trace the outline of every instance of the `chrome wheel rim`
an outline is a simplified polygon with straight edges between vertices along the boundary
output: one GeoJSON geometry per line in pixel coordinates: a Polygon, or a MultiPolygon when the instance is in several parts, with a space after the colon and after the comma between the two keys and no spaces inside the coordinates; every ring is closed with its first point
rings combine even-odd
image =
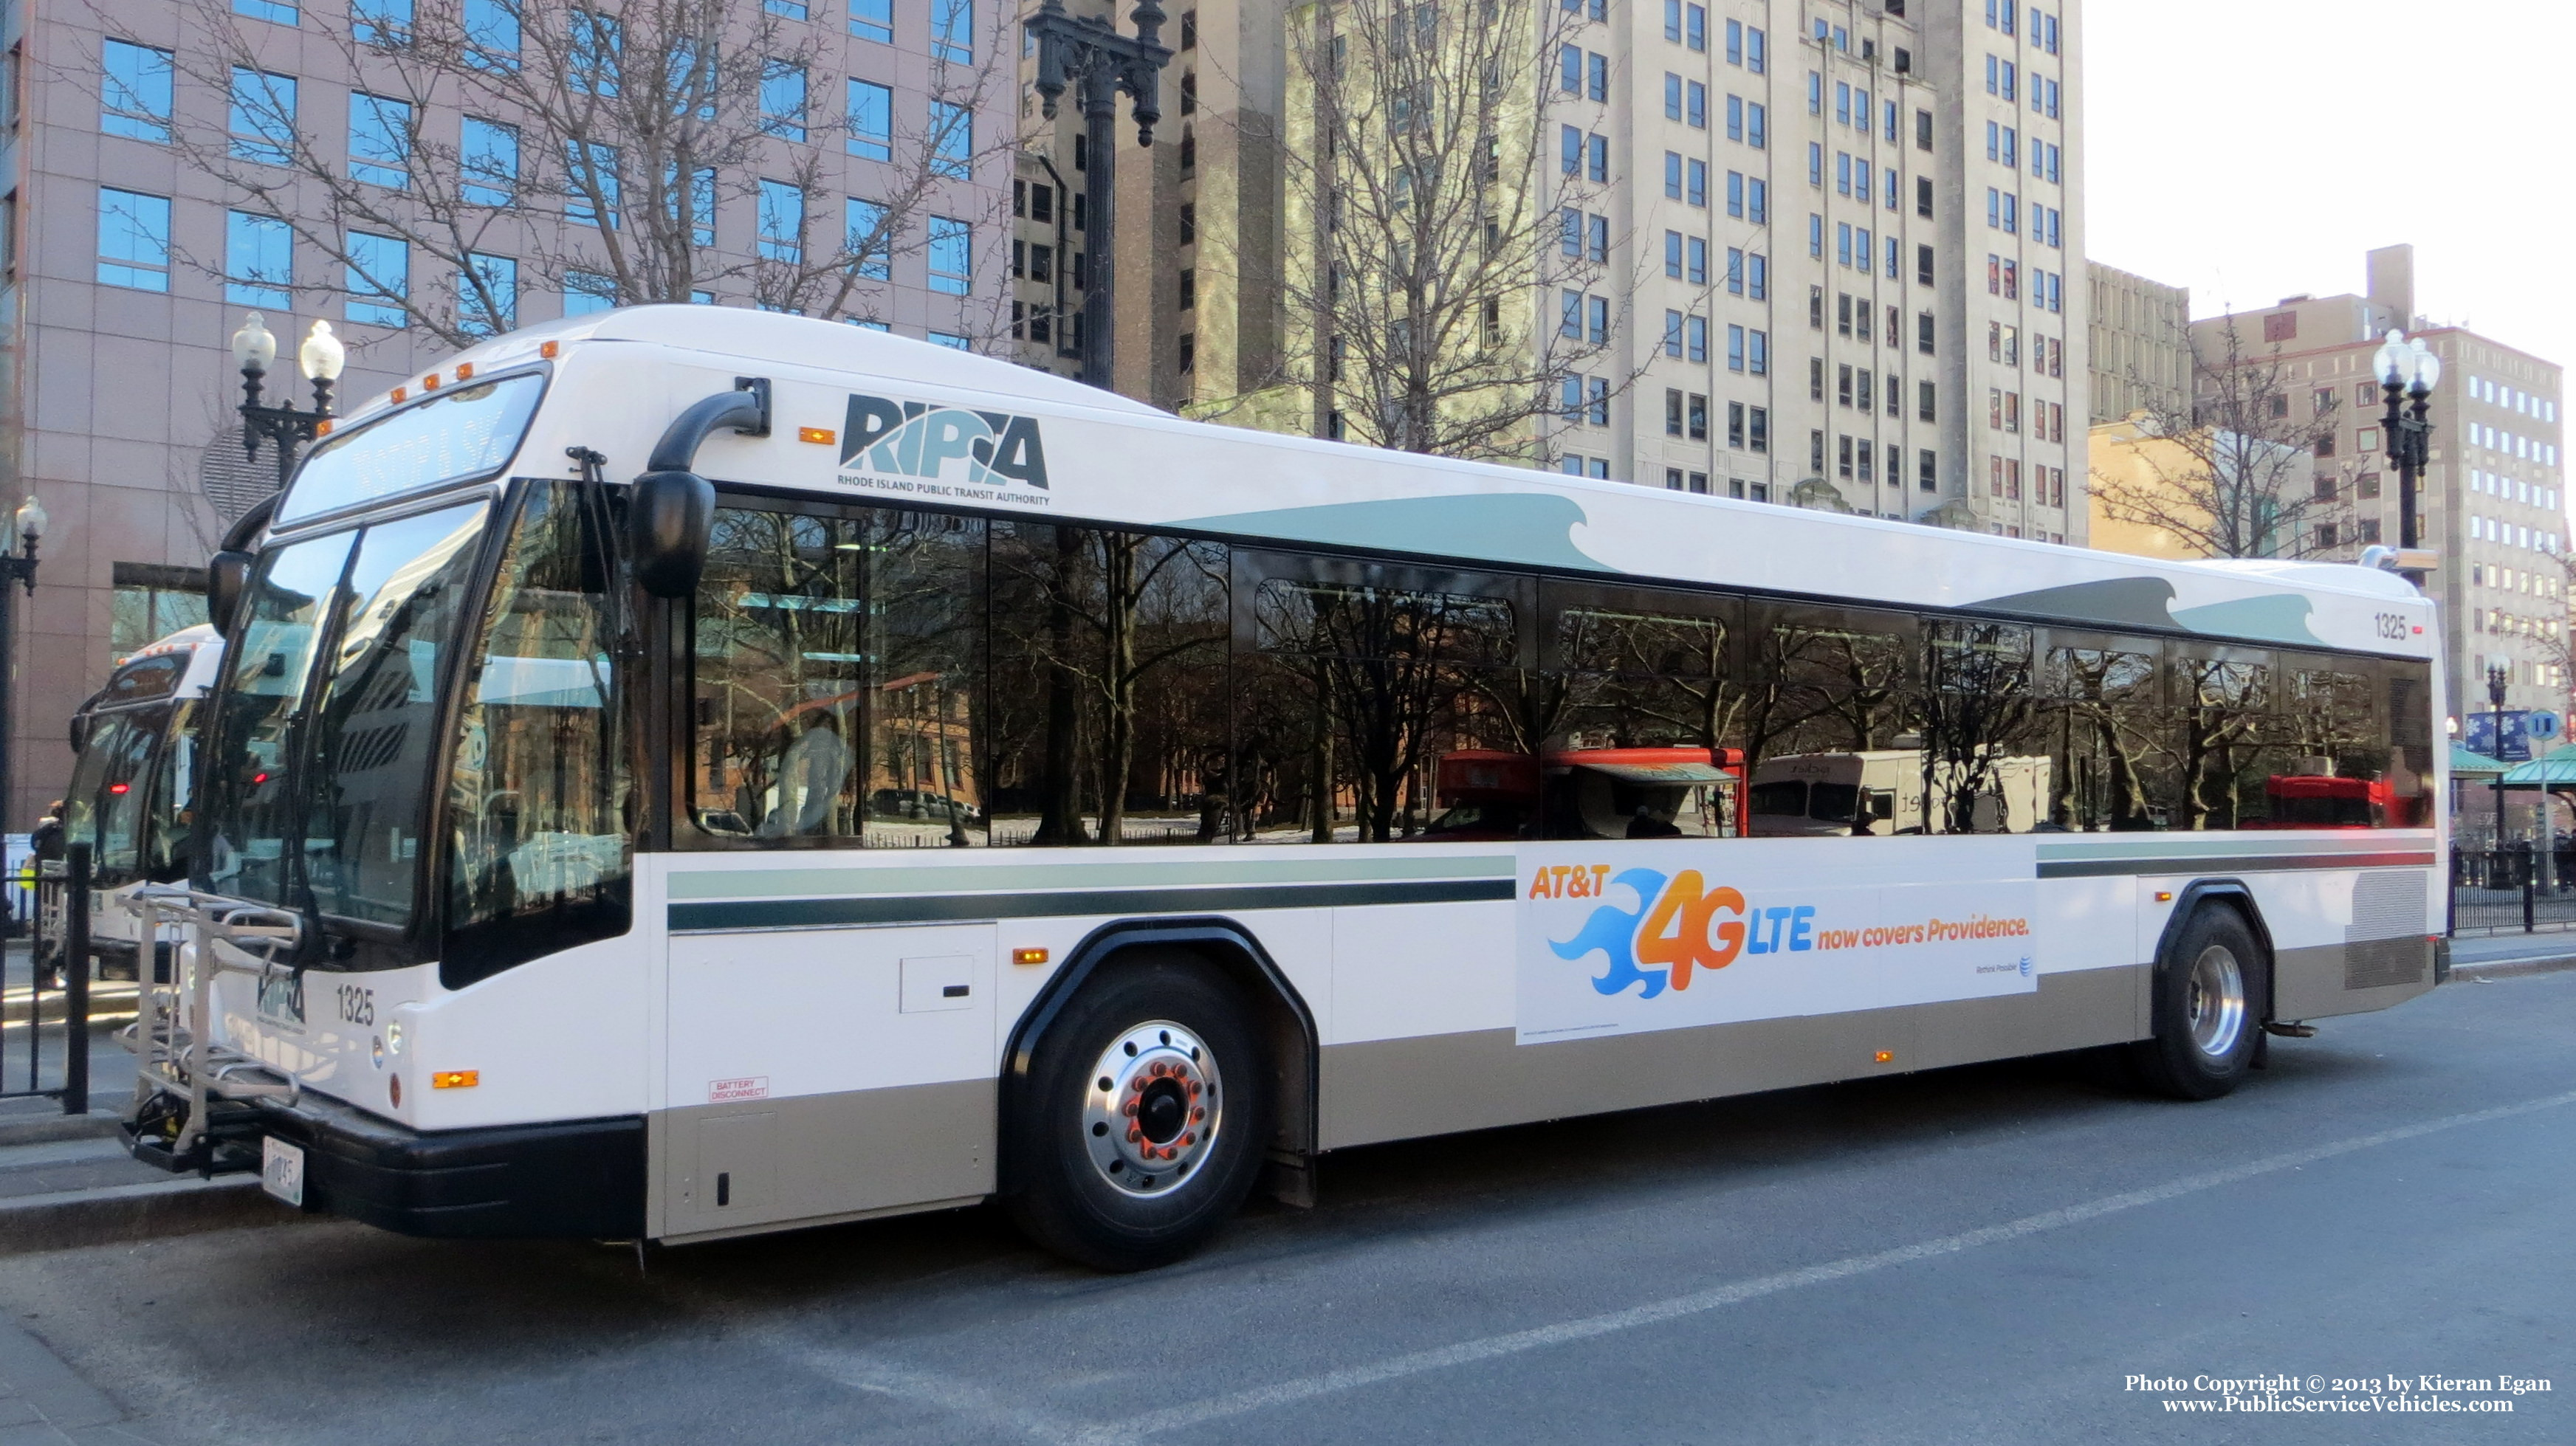
{"type": "Polygon", "coordinates": [[[1079,1119],[1085,1149],[1101,1179],[1123,1194],[1140,1197],[1162,1196],[1185,1185],[1208,1159],[1222,1127],[1222,1082],[1216,1058],[1197,1035],[1176,1023],[1156,1020],[1135,1026],[1113,1040],[1094,1063],[1079,1119]]]}
{"type": "Polygon", "coordinates": [[[2223,1058],[2231,1052],[2245,1028],[2247,1010],[2242,968],[2231,950],[2222,945],[2210,945],[2195,960],[2188,983],[2187,1016],[2194,1044],[2201,1054],[2212,1059],[2223,1058]]]}

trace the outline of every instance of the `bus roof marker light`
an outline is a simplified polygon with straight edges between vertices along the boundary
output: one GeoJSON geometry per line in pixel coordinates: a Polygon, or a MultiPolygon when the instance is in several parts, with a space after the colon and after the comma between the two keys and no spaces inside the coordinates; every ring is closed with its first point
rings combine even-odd
{"type": "Polygon", "coordinates": [[[1893,1050],[1876,1050],[1873,1057],[1873,1062],[1879,1064],[1891,1063],[1894,1058],[1893,1050]]]}
{"type": "Polygon", "coordinates": [[[436,391],[441,384],[441,377],[439,373],[434,372],[424,376],[422,384],[424,391],[436,391]]]}
{"type": "Polygon", "coordinates": [[[553,360],[560,355],[560,342],[552,340],[541,342],[537,352],[541,359],[553,360]]]}
{"type": "Polygon", "coordinates": [[[475,373],[475,365],[470,362],[461,362],[456,366],[455,371],[456,378],[460,383],[471,379],[475,373]]]}
{"type": "Polygon", "coordinates": [[[397,386],[391,390],[390,401],[397,404],[404,402],[407,398],[408,393],[406,388],[397,386]]]}

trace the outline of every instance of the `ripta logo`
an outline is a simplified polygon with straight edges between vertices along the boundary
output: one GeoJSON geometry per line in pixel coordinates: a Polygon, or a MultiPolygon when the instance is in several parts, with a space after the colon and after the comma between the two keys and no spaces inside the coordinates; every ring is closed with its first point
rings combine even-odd
{"type": "Polygon", "coordinates": [[[1669,877],[1651,869],[1631,868],[1612,875],[1607,865],[1540,868],[1531,883],[1530,898],[1604,897],[1617,886],[1631,890],[1640,904],[1632,911],[1606,903],[1594,909],[1572,939],[1548,943],[1562,960],[1578,961],[1598,952],[1608,967],[1591,981],[1598,994],[1617,995],[1636,987],[1640,1000],[1690,988],[1695,971],[1726,968],[1741,955],[1812,950],[1814,906],[1749,907],[1743,893],[1729,886],[1707,887],[1698,871],[1685,870],[1669,877]]]}
{"type": "Polygon", "coordinates": [[[885,475],[984,486],[1022,485],[1043,490],[1049,487],[1038,425],[1034,418],[853,394],[849,398],[841,455],[842,466],[885,475]],[[951,463],[964,464],[952,473],[951,463]]]}
{"type": "Polygon", "coordinates": [[[256,992],[256,1012],[261,1019],[274,1023],[300,1027],[305,1024],[303,979],[300,973],[266,973],[260,977],[256,992]]]}

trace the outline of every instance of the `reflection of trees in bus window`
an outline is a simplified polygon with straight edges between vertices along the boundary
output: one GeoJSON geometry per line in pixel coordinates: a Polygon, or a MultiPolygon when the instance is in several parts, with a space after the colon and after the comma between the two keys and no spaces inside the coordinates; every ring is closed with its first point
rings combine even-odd
{"type": "Polygon", "coordinates": [[[1555,654],[1565,673],[1547,676],[1559,702],[1554,726],[1545,729],[1547,807],[1544,831],[1550,837],[1612,837],[1731,836],[1739,833],[1742,778],[1725,749],[1743,698],[1729,677],[1727,624],[1716,617],[1567,606],[1555,614],[1555,654]]]}
{"type": "Polygon", "coordinates": [[[899,847],[981,844],[986,835],[975,735],[985,527],[979,520],[873,509],[836,517],[730,507],[719,509],[695,611],[693,819],[710,836],[773,843],[807,840],[899,847]]]}
{"type": "Polygon", "coordinates": [[[1259,652],[1240,661],[1235,827],[1238,837],[1274,841],[1386,841],[1419,836],[1435,816],[1438,759],[1463,750],[1528,752],[1527,730],[1552,708],[1544,694],[1525,691],[1518,670],[1517,608],[1508,598],[1341,582],[1269,579],[1254,594],[1254,616],[1259,652]]]}
{"type": "Polygon", "coordinates": [[[2073,831],[2132,831],[2168,827],[2171,815],[2159,801],[2171,793],[2159,753],[2164,716],[2158,689],[2159,656],[2156,652],[2103,647],[2060,646],[2051,649],[2041,685],[2050,702],[2052,822],[2073,831]]]}
{"type": "Polygon", "coordinates": [[[455,754],[448,783],[447,931],[441,977],[451,988],[550,951],[623,932],[628,925],[632,783],[626,750],[622,679],[611,661],[627,621],[614,585],[608,501],[596,487],[562,482],[529,486],[506,547],[463,685],[455,754]]]}
{"type": "Polygon", "coordinates": [[[1754,834],[1813,834],[1884,835],[1921,828],[1920,759],[1910,737],[1898,742],[1907,724],[1912,618],[1860,609],[1757,605],[1747,621],[1748,649],[1738,741],[1750,786],[1747,830],[1754,834]],[[1793,792],[1800,809],[1789,812],[1793,792]]]}
{"type": "Polygon", "coordinates": [[[2025,626],[1980,621],[1935,619],[1925,622],[1925,685],[1916,693],[1917,730],[1921,737],[1922,832],[1936,833],[2027,832],[2047,818],[2055,760],[2048,755],[2035,679],[2032,630],[2025,626]]]}
{"type": "Polygon", "coordinates": [[[1221,837],[1227,761],[1226,663],[1229,628],[1228,550],[1220,544],[1105,530],[997,522],[992,532],[992,680],[988,726],[993,749],[993,843],[1049,846],[1214,842],[1221,837]]]}
{"type": "Polygon", "coordinates": [[[2362,828],[2391,826],[2394,798],[2389,782],[2390,750],[2376,719],[2377,679],[2373,675],[2285,655],[2278,660],[2285,686],[2280,710],[2269,719],[2253,771],[2262,775],[2259,784],[2250,780],[2238,790],[2238,826],[2272,828],[2311,827],[2362,828]]]}
{"type": "Polygon", "coordinates": [[[2272,667],[2235,650],[2223,655],[2177,650],[2169,656],[2172,709],[2160,752],[2173,786],[2163,801],[2171,810],[2171,827],[2192,831],[2235,828],[2250,810],[2260,817],[2267,768],[2262,760],[2263,747],[2279,724],[2272,710],[2272,667]]]}

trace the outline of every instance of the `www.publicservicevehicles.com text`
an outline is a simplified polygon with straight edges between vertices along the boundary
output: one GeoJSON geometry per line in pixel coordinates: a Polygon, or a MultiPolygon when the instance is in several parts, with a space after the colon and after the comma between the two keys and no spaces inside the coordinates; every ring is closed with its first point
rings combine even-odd
{"type": "Polygon", "coordinates": [[[2124,1391],[2167,1397],[2160,1402],[2166,1412],[2195,1414],[2418,1413],[2512,1413],[2517,1396],[2554,1390],[2550,1380],[2505,1374],[2489,1377],[2456,1377],[2428,1374],[2340,1377],[2319,1374],[2241,1377],[2193,1376],[2155,1376],[2135,1374],[2124,1377],[2124,1391]]]}

